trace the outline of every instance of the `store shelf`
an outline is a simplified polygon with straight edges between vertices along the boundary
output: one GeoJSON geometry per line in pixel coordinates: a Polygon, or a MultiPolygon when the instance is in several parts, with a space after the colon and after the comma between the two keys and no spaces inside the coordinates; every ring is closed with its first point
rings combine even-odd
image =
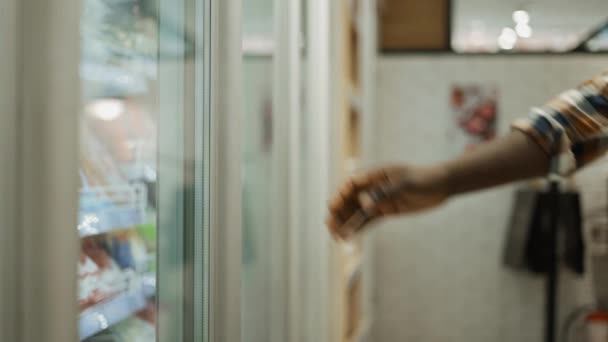
{"type": "Polygon", "coordinates": [[[144,186],[139,184],[113,187],[101,187],[85,189],[80,192],[81,206],[81,210],[79,214],[79,223],[77,227],[80,237],[84,237],[107,233],[112,231],[124,229],[145,223],[146,219],[145,209],[146,203],[146,190],[144,186]]]}
{"type": "Polygon", "coordinates": [[[142,277],[142,284],[141,288],[135,291],[131,291],[120,294],[107,301],[98,304],[81,312],[79,319],[79,338],[83,340],[96,334],[132,316],[136,313],[144,309],[147,303],[147,298],[154,296],[156,289],[156,277],[152,274],[142,277]]]}
{"type": "Polygon", "coordinates": [[[106,302],[97,305],[88,309],[81,314],[79,320],[79,334],[81,341],[100,332],[130,317],[135,313],[143,309],[146,304],[146,299],[142,290],[134,293],[124,293],[117,296],[106,302]]]}
{"type": "Polygon", "coordinates": [[[126,208],[128,209],[112,210],[113,214],[103,213],[85,213],[80,215],[80,222],[85,223],[78,226],[79,237],[87,237],[107,233],[118,230],[124,229],[145,223],[145,217],[136,208],[126,208]]]}

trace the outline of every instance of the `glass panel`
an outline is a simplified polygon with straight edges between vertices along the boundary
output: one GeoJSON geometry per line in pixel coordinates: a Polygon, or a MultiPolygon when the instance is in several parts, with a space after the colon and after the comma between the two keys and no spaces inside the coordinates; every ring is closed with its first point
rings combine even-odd
{"type": "Polygon", "coordinates": [[[274,145],[273,128],[274,116],[273,112],[274,38],[273,34],[274,0],[243,0],[244,59],[243,64],[244,97],[243,134],[243,182],[242,205],[243,233],[242,248],[243,262],[242,285],[242,334],[244,342],[263,342],[272,341],[273,311],[280,296],[273,296],[272,289],[279,284],[273,284],[273,277],[278,270],[273,270],[273,257],[277,259],[275,242],[281,238],[273,237],[273,213],[274,187],[273,178],[274,145]]]}
{"type": "Polygon", "coordinates": [[[204,57],[209,45],[205,24],[209,15],[208,0],[83,0],[81,24],[82,58],[80,67],[83,109],[80,121],[80,207],[78,231],[81,238],[81,250],[79,264],[79,332],[81,340],[111,342],[168,341],[204,341],[207,320],[208,238],[208,203],[205,196],[208,189],[208,96],[204,57]]]}
{"type": "Polygon", "coordinates": [[[243,294],[242,312],[243,322],[243,334],[245,342],[262,342],[269,341],[271,320],[271,288],[272,246],[270,241],[272,222],[272,204],[267,199],[271,198],[272,180],[272,145],[273,141],[272,128],[272,80],[273,70],[272,57],[249,57],[244,58],[244,118],[243,171],[243,272],[242,278],[243,294]]]}
{"type": "Polygon", "coordinates": [[[158,109],[155,83],[158,78],[158,26],[151,7],[144,2],[122,1],[84,0],[81,23],[82,47],[81,78],[84,109],[80,121],[80,207],[78,232],[81,237],[81,250],[79,264],[79,288],[78,301],[81,312],[79,318],[80,338],[92,341],[155,341],[156,319],[156,251],[157,242],[156,211],[157,135],[158,109]]]}

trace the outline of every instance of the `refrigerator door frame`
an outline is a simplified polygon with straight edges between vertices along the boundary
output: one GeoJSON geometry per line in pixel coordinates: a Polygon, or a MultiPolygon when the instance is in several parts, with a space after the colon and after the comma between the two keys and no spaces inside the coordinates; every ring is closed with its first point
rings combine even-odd
{"type": "Polygon", "coordinates": [[[16,265],[18,235],[16,210],[18,164],[17,137],[18,122],[17,107],[17,79],[18,53],[17,26],[18,0],[5,0],[0,3],[0,48],[3,52],[3,57],[0,61],[0,121],[0,164],[2,168],[0,175],[0,234],[0,242],[0,341],[17,341],[17,308],[18,272],[16,265]]]}
{"type": "Polygon", "coordinates": [[[227,342],[241,342],[241,282],[242,260],[242,196],[241,167],[242,63],[241,0],[211,0],[212,21],[211,42],[211,125],[210,222],[210,278],[210,341],[227,342]]]}
{"type": "MultiPolygon", "coordinates": [[[[169,117],[161,125],[161,147],[170,156],[177,156],[186,161],[179,172],[171,171],[174,165],[160,163],[159,176],[172,184],[159,185],[160,201],[173,195],[171,187],[176,189],[182,184],[192,184],[193,198],[183,197],[182,208],[176,210],[195,216],[192,218],[185,217],[175,223],[185,225],[180,240],[185,244],[175,243],[165,252],[175,262],[184,254],[188,260],[183,270],[177,271],[175,279],[159,279],[159,306],[167,311],[159,316],[159,342],[181,339],[204,342],[213,341],[241,341],[241,186],[241,102],[241,59],[240,2],[236,0],[185,0],[175,9],[175,3],[166,2],[166,10],[175,11],[167,17],[180,22],[180,29],[191,39],[192,49],[193,57],[184,55],[181,64],[160,67],[161,84],[163,77],[170,83],[160,86],[161,111],[184,113],[182,122],[177,123],[169,117]],[[186,301],[173,300],[171,287],[174,292],[186,301]],[[191,310],[192,317],[184,310],[191,310]],[[168,101],[162,101],[166,93],[168,101]],[[186,254],[180,253],[183,246],[186,254]],[[163,136],[163,132],[168,132],[169,136],[163,136]],[[180,139],[182,132],[186,139],[180,139]],[[177,140],[184,140],[183,145],[177,140]]],[[[159,274],[171,269],[171,261],[165,266],[161,256],[159,274]]]]}
{"type": "MultiPolygon", "coordinates": [[[[183,69],[185,82],[183,101],[185,113],[189,112],[195,126],[202,125],[204,144],[208,144],[202,151],[194,149],[194,161],[201,156],[204,174],[202,181],[204,189],[202,226],[203,231],[192,235],[202,249],[202,256],[204,275],[201,282],[201,269],[193,268],[186,271],[195,282],[192,294],[195,301],[202,304],[195,308],[194,320],[187,329],[192,328],[197,342],[202,337],[202,341],[241,342],[241,298],[242,244],[241,197],[242,193],[241,178],[241,101],[242,81],[241,2],[237,0],[186,0],[187,8],[195,13],[186,13],[186,28],[194,39],[195,60],[183,69]],[[201,331],[201,327],[197,326],[197,316],[205,321],[208,331],[201,331]],[[198,122],[196,118],[202,114],[203,122],[198,122]]],[[[196,178],[201,176],[195,167],[191,175],[196,182],[196,178]]],[[[200,139],[195,135],[191,139],[200,139]]]]}
{"type": "Polygon", "coordinates": [[[301,131],[300,119],[302,103],[301,98],[301,38],[301,0],[275,0],[273,4],[274,37],[275,41],[273,60],[273,92],[272,96],[273,116],[272,134],[273,138],[272,151],[272,171],[273,177],[271,197],[272,207],[270,246],[271,257],[270,270],[272,297],[269,304],[270,313],[269,342],[297,341],[301,332],[301,307],[298,301],[302,296],[300,275],[302,271],[299,260],[302,241],[297,238],[302,227],[300,214],[302,208],[300,186],[300,162],[304,156],[300,153],[301,131]]]}
{"type": "Polygon", "coordinates": [[[18,96],[18,166],[17,197],[18,228],[17,258],[14,267],[19,280],[18,290],[14,294],[18,300],[17,341],[42,341],[55,342],[78,341],[77,308],[77,267],[79,238],[76,230],[78,207],[78,120],[80,109],[80,84],[79,77],[80,47],[80,0],[19,0],[17,10],[18,96]]]}
{"type": "MultiPolygon", "coordinates": [[[[79,73],[81,0],[7,0],[11,10],[2,13],[16,20],[1,21],[0,27],[14,25],[14,31],[9,28],[4,33],[15,38],[10,44],[16,56],[1,60],[0,70],[13,71],[17,101],[6,125],[3,117],[1,131],[13,129],[16,140],[12,154],[9,143],[0,151],[3,165],[15,164],[14,175],[6,173],[2,175],[12,178],[15,189],[2,194],[2,200],[9,199],[15,201],[15,228],[0,244],[13,247],[14,258],[2,259],[0,266],[15,278],[13,287],[2,284],[0,302],[15,301],[10,314],[2,313],[1,334],[11,334],[8,340],[57,342],[78,341],[77,268],[79,238],[76,231],[78,208],[78,123],[81,106],[79,73]],[[14,334],[5,330],[5,326],[14,327],[14,334]],[[12,320],[5,319],[12,314],[12,320]]],[[[209,335],[203,341],[240,341],[241,233],[240,114],[241,62],[240,2],[236,0],[205,0],[210,5],[212,29],[208,37],[210,64],[206,66],[211,76],[205,80],[210,84],[209,155],[209,289],[207,314],[209,318],[209,335]]],[[[11,253],[11,248],[3,249],[3,253],[11,253]]],[[[10,92],[5,92],[5,98],[10,99],[10,92]]]]}
{"type": "Polygon", "coordinates": [[[331,56],[330,27],[331,9],[330,2],[323,0],[274,0],[275,43],[273,58],[273,113],[281,113],[273,117],[273,199],[272,235],[273,261],[271,268],[273,300],[271,304],[271,342],[294,341],[331,341],[331,329],[339,321],[331,314],[332,306],[330,287],[331,243],[324,222],[330,183],[331,137],[332,130],[330,88],[333,81],[330,76],[331,56]],[[306,149],[300,148],[306,142],[306,149]]]}
{"type": "Polygon", "coordinates": [[[323,0],[275,0],[275,34],[273,111],[282,115],[275,115],[274,122],[273,170],[275,190],[273,194],[273,250],[281,258],[274,258],[271,266],[274,288],[271,292],[280,299],[273,302],[271,307],[272,331],[270,342],[295,341],[331,341],[331,328],[337,322],[330,312],[332,304],[330,289],[331,242],[324,223],[330,183],[331,137],[332,130],[330,88],[333,81],[330,76],[331,57],[330,26],[331,9],[330,2],[323,0]],[[305,151],[300,146],[307,143],[305,151]]]}

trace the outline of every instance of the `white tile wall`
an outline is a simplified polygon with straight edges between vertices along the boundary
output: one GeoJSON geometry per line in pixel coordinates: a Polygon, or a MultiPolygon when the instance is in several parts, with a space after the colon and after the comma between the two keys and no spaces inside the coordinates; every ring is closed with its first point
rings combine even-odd
{"type": "MultiPolygon", "coordinates": [[[[505,269],[500,263],[507,218],[509,214],[513,187],[505,187],[455,199],[445,207],[427,214],[390,220],[378,225],[371,237],[374,241],[374,278],[375,284],[373,341],[404,341],[427,342],[462,341],[473,342],[504,341],[538,342],[542,340],[543,298],[543,279],[505,269]]],[[[495,83],[499,90],[499,127],[501,132],[507,131],[512,120],[527,113],[531,106],[542,104],[552,96],[590,77],[608,67],[608,56],[526,56],[496,57],[435,55],[420,56],[389,56],[380,58],[378,66],[376,153],[379,164],[399,162],[428,163],[449,158],[452,154],[446,132],[452,123],[449,108],[449,93],[451,84],[472,82],[495,83]]],[[[575,303],[588,300],[579,281],[567,281],[562,287],[565,315],[575,303]]]]}

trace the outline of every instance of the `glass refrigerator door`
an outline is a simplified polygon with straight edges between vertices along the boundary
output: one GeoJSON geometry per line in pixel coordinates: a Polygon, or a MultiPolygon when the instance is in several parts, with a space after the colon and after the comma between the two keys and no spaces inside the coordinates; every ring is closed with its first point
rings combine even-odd
{"type": "Polygon", "coordinates": [[[83,110],[80,118],[79,215],[80,257],[78,261],[79,336],[82,341],[126,342],[175,341],[206,341],[208,332],[208,230],[209,119],[208,80],[209,24],[209,0],[82,0],[80,72],[83,110]]]}

